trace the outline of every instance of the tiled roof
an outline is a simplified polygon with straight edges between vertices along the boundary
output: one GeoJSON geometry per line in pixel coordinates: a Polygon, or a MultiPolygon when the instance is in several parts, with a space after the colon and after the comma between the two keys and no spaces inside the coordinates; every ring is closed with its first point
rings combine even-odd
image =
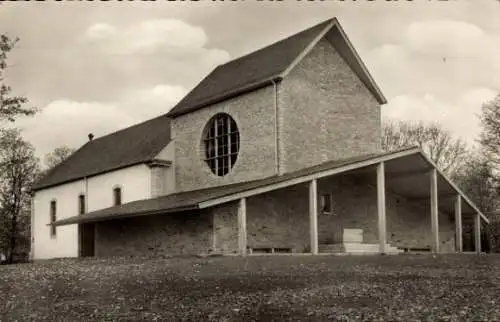
{"type": "Polygon", "coordinates": [[[269,84],[280,76],[282,72],[286,70],[299,55],[333,20],[331,19],[261,49],[217,67],[205,78],[183,99],[167,114],[170,116],[176,116],[184,114],[232,96],[269,84]]]}
{"type": "Polygon", "coordinates": [[[206,77],[167,114],[173,118],[224,100],[271,84],[282,79],[284,74],[310,45],[324,32],[333,31],[329,39],[332,44],[348,64],[378,100],[380,104],[385,104],[386,100],[353,47],[336,18],[332,18],[275,43],[217,67],[206,77]]]}
{"type": "Polygon", "coordinates": [[[34,190],[39,190],[64,183],[133,165],[152,161],[157,154],[170,142],[170,118],[165,115],[163,115],[147,121],[93,140],[88,142],[61,163],[52,169],[35,184],[34,190]]]}

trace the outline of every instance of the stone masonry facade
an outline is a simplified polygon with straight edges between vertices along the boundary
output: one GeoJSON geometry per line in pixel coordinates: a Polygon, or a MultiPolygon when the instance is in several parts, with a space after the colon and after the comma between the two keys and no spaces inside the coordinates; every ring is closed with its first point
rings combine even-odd
{"type": "MultiPolygon", "coordinates": [[[[320,243],[341,243],[343,229],[363,229],[363,242],[374,244],[378,243],[377,191],[375,186],[370,185],[366,179],[342,175],[324,179],[318,182],[318,195],[328,193],[332,195],[333,210],[332,214],[318,214],[318,237],[320,243]]],[[[430,209],[427,203],[421,201],[416,203],[388,191],[386,193],[386,203],[387,241],[393,246],[408,248],[430,248],[432,244],[432,237],[430,215],[430,209]]],[[[454,252],[455,225],[453,217],[440,213],[439,215],[440,251],[447,252],[454,252]]]]}
{"type": "Polygon", "coordinates": [[[380,136],[381,132],[380,107],[376,99],[327,40],[323,38],[276,88],[271,85],[172,119],[172,136],[175,143],[175,179],[178,191],[186,191],[258,179],[311,166],[329,160],[349,157],[356,155],[380,152],[381,148],[380,136]],[[202,142],[206,125],[216,113],[227,113],[236,121],[240,134],[240,151],[234,168],[224,177],[214,175],[204,161],[204,152],[202,142]]]}
{"type": "Polygon", "coordinates": [[[178,191],[186,191],[264,178],[276,174],[275,127],[274,88],[270,86],[222,102],[172,119],[172,136],[175,141],[175,178],[178,191]],[[202,142],[206,125],[213,116],[218,113],[227,113],[236,121],[240,135],[240,150],[234,167],[227,175],[220,177],[213,174],[204,160],[204,148],[202,142]]]}
{"type": "Polygon", "coordinates": [[[281,172],[289,172],[330,160],[344,158],[356,155],[381,152],[381,108],[375,98],[329,42],[324,37],[304,58],[279,85],[278,98],[280,164],[281,172]]]}
{"type": "Polygon", "coordinates": [[[210,214],[206,212],[194,213],[171,214],[143,216],[126,219],[98,222],[95,227],[95,255],[100,257],[117,256],[140,256],[149,255],[153,256],[170,255],[181,255],[205,253],[211,246],[210,241],[212,230],[212,223],[210,214]]]}
{"type": "MultiPolygon", "coordinates": [[[[237,202],[230,202],[196,214],[162,215],[148,216],[100,223],[96,224],[96,256],[125,255],[144,255],[191,254],[206,253],[214,250],[224,253],[237,253],[238,247],[237,202]]],[[[272,247],[277,248],[290,248],[294,252],[308,252],[310,248],[308,202],[308,188],[305,183],[247,198],[247,245],[252,248],[272,247]]],[[[331,214],[318,214],[318,236],[320,244],[341,243],[343,228],[363,229],[363,242],[374,244],[378,243],[377,222],[377,206],[376,189],[365,180],[344,175],[318,180],[318,197],[327,192],[332,194],[333,210],[331,214]]],[[[429,207],[424,203],[416,204],[388,192],[387,197],[387,230],[388,242],[394,246],[412,248],[427,248],[431,246],[432,240],[429,207]]],[[[455,229],[453,218],[441,213],[439,217],[441,252],[454,252],[454,235],[455,229]]]]}

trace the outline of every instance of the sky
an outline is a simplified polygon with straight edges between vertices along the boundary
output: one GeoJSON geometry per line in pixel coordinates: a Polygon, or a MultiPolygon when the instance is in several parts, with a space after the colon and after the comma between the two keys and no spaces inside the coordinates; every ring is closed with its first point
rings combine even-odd
{"type": "Polygon", "coordinates": [[[229,1],[93,1],[2,2],[0,6],[0,32],[20,39],[17,48],[11,53],[5,82],[12,87],[15,94],[24,95],[42,111],[35,116],[21,118],[14,124],[23,130],[24,137],[34,145],[39,157],[60,146],[77,148],[86,142],[88,132],[98,137],[167,112],[216,66],[272,43],[332,17],[337,17],[370,72],[389,102],[381,107],[383,120],[412,120],[438,123],[453,134],[473,144],[480,130],[478,115],[481,105],[500,93],[500,0],[483,0],[343,1],[339,0],[315,1],[284,0],[280,2],[251,0],[229,1]]]}

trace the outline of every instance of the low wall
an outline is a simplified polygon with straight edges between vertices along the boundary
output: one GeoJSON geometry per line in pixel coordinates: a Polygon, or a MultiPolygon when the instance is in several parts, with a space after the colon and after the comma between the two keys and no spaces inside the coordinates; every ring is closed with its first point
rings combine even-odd
{"type": "Polygon", "coordinates": [[[211,235],[212,229],[211,216],[205,212],[198,214],[172,214],[143,216],[126,219],[106,221],[96,224],[96,233],[95,252],[96,256],[117,256],[178,255],[206,253],[211,246],[211,235]]]}

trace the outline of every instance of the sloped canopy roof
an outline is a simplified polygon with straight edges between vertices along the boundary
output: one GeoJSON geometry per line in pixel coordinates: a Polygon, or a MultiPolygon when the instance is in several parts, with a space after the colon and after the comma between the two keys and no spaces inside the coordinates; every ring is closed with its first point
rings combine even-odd
{"type": "MultiPolygon", "coordinates": [[[[386,171],[387,181],[391,188],[404,189],[409,184],[391,183],[395,173],[401,175],[420,176],[436,166],[418,148],[412,148],[393,152],[366,155],[328,162],[294,172],[278,176],[274,176],[259,180],[205,189],[178,193],[161,197],[136,201],[92,212],[82,215],[67,218],[56,221],[54,225],[58,226],[79,223],[94,222],[147,215],[176,213],[189,210],[195,211],[259,194],[306,182],[311,180],[351,171],[373,170],[373,166],[381,162],[386,162],[386,171]]],[[[486,218],[466,196],[441,173],[439,172],[438,191],[446,197],[452,192],[454,196],[461,195],[463,199],[462,211],[464,215],[470,215],[480,213],[483,219],[488,222],[486,218]]],[[[420,198],[428,193],[427,189],[429,184],[422,188],[415,185],[408,191],[402,191],[402,195],[407,195],[411,198],[416,196],[420,198]]],[[[450,204],[446,198],[440,198],[440,210],[450,212],[450,204]]],[[[415,182],[414,178],[410,179],[415,182]]]]}
{"type": "Polygon", "coordinates": [[[324,36],[329,40],[350,67],[373,94],[380,104],[386,104],[386,100],[353,47],[336,18],[332,18],[310,28],[256,51],[217,67],[204,79],[167,114],[172,117],[179,116],[238,95],[269,85],[284,78],[293,66],[324,36]]]}
{"type": "Polygon", "coordinates": [[[170,118],[165,115],[163,115],[147,121],[90,141],[85,144],[65,160],[51,170],[36,183],[33,190],[38,190],[49,187],[118,169],[133,165],[152,161],[158,154],[171,140],[170,133],[170,118]]]}

